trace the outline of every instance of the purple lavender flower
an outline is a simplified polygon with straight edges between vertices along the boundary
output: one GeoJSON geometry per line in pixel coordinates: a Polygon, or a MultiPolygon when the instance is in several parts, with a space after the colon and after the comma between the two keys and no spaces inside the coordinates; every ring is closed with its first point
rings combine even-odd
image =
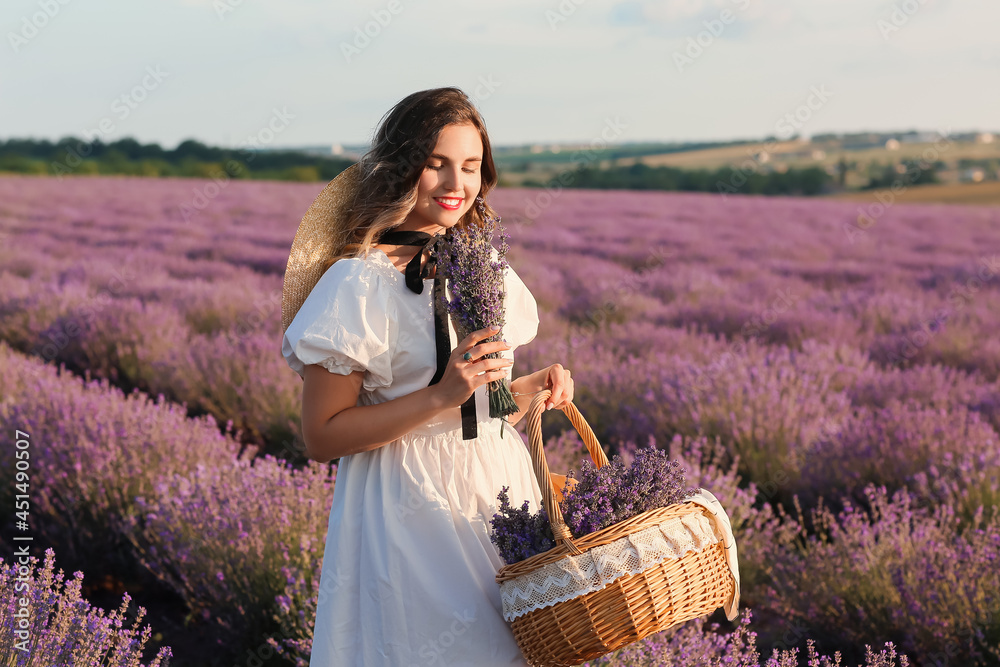
{"type": "Polygon", "coordinates": [[[62,569],[55,570],[55,551],[47,547],[42,566],[37,557],[30,556],[27,563],[0,559],[0,651],[5,666],[18,667],[33,665],[106,665],[110,667],[159,667],[168,665],[174,654],[169,646],[161,647],[151,662],[141,662],[146,645],[152,634],[151,625],[141,625],[147,610],[140,605],[132,612],[132,596],[125,592],[120,607],[109,611],[93,605],[82,596],[83,572],[76,570],[68,581],[62,569]]]}
{"type": "MultiPolygon", "coordinates": [[[[608,465],[599,468],[588,458],[582,462],[581,476],[577,484],[565,494],[560,504],[566,524],[575,537],[581,537],[659,507],[664,507],[681,502],[683,498],[695,493],[698,489],[684,489],[685,475],[679,463],[670,459],[666,451],[651,447],[637,449],[631,464],[627,466],[623,458],[616,454],[608,465]]],[[[569,476],[575,477],[574,471],[570,471],[569,476]]]]}
{"type": "MultiPolygon", "coordinates": [[[[563,489],[563,500],[560,505],[565,522],[575,539],[654,509],[678,503],[698,489],[684,489],[685,473],[679,463],[670,459],[667,452],[653,447],[637,449],[629,466],[618,454],[606,465],[598,469],[590,459],[583,460],[580,479],[574,487],[563,489]]],[[[544,506],[535,514],[529,514],[527,499],[519,510],[511,507],[505,485],[499,495],[500,509],[490,521],[494,529],[491,538],[507,565],[553,548],[555,542],[544,506]]],[[[576,478],[572,469],[567,477],[576,478]]]]}
{"type": "MultiPolygon", "coordinates": [[[[449,300],[444,292],[436,295],[436,305],[454,317],[456,330],[459,340],[473,331],[493,326],[500,328],[496,334],[487,338],[485,342],[500,341],[505,320],[504,297],[504,274],[508,264],[506,258],[509,236],[500,224],[500,216],[486,216],[483,223],[473,223],[463,229],[450,228],[436,248],[437,268],[446,276],[453,297],[449,300]],[[494,261],[492,239],[494,231],[499,231],[501,246],[494,261]]],[[[490,417],[504,417],[519,410],[505,378],[489,382],[490,417]]],[[[484,358],[498,358],[499,352],[486,354],[484,358]]]]}
{"type": "Polygon", "coordinates": [[[555,546],[555,541],[544,506],[538,513],[532,514],[529,510],[529,503],[526,499],[520,508],[512,508],[507,492],[509,487],[504,486],[497,498],[500,502],[499,511],[495,513],[491,521],[493,529],[490,536],[492,541],[497,547],[505,563],[509,564],[523,560],[535,554],[547,551],[555,546]]]}

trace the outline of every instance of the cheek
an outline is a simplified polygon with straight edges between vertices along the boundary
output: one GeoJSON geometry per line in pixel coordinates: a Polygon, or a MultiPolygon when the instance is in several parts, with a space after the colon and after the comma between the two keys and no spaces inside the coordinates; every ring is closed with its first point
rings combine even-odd
{"type": "Polygon", "coordinates": [[[429,198],[437,187],[437,176],[433,171],[425,169],[418,180],[417,194],[418,198],[429,198]]]}
{"type": "Polygon", "coordinates": [[[467,202],[472,202],[469,206],[470,210],[475,204],[475,199],[479,194],[481,187],[481,182],[475,182],[477,183],[468,184],[466,188],[466,196],[467,202]]]}

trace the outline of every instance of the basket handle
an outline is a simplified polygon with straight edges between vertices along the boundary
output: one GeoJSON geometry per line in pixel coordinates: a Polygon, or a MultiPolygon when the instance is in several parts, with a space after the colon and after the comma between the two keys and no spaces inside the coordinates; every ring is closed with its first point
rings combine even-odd
{"type": "MultiPolygon", "coordinates": [[[[559,544],[564,545],[572,555],[578,555],[582,552],[573,542],[571,533],[564,520],[559,504],[556,500],[556,490],[552,481],[543,449],[541,427],[541,415],[544,410],[544,403],[551,395],[551,390],[545,388],[535,396],[528,407],[526,420],[530,451],[535,475],[542,491],[544,504],[548,514],[553,534],[559,544]]],[[[570,402],[561,408],[583,440],[595,465],[600,468],[608,464],[608,459],[591,428],[574,404],[570,402]]]]}

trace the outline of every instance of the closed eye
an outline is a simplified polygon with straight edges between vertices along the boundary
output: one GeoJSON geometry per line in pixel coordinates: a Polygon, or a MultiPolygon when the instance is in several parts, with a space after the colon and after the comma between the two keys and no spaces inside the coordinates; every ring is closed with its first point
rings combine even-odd
{"type": "MultiPolygon", "coordinates": [[[[428,165],[426,167],[429,169],[434,170],[438,170],[442,167],[440,165],[436,166],[428,165]]],[[[474,169],[463,168],[463,170],[467,173],[475,173],[474,169]]]]}

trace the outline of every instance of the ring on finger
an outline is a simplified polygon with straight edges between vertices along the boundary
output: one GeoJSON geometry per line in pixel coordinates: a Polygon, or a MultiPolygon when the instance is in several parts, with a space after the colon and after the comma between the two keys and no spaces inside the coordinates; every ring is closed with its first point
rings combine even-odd
{"type": "Polygon", "coordinates": [[[472,355],[471,351],[464,352],[463,359],[467,361],[471,361],[472,359],[472,355]]]}

